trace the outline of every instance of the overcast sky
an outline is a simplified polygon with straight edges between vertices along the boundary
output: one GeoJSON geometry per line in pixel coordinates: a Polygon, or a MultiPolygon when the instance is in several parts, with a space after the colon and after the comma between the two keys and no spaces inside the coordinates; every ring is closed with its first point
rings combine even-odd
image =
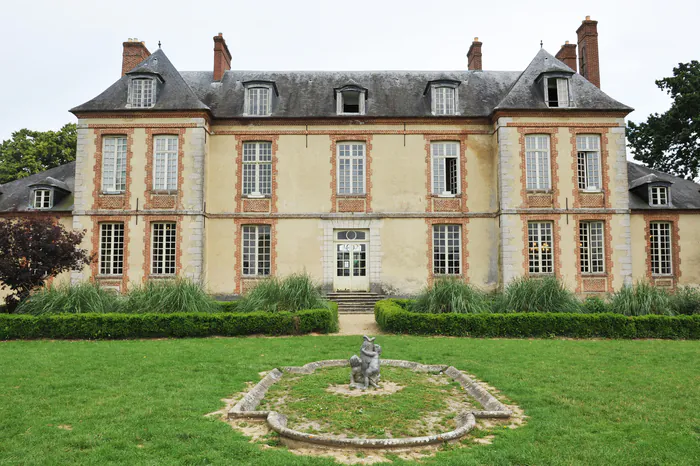
{"type": "Polygon", "coordinates": [[[666,111],[671,101],[655,85],[653,80],[671,75],[675,64],[700,58],[700,3],[696,0],[637,1],[599,0],[536,3],[520,0],[485,2],[458,0],[356,0],[344,2],[297,0],[211,0],[198,2],[175,0],[157,2],[124,0],[117,2],[69,0],[4,1],[0,18],[0,39],[3,44],[0,79],[0,141],[9,138],[12,132],[25,127],[40,130],[56,129],[76,119],[67,110],[96,96],[120,77],[122,42],[133,36],[145,41],[150,51],[156,50],[158,42],[178,70],[211,70],[213,66],[213,36],[222,31],[233,56],[231,68],[254,70],[455,70],[467,68],[466,52],[475,35],[483,42],[483,68],[489,70],[523,70],[538,52],[540,40],[553,56],[566,40],[576,43],[575,31],[587,14],[598,23],[602,91],[637,110],[628,117],[634,121],[644,120],[649,113],[666,111]]]}

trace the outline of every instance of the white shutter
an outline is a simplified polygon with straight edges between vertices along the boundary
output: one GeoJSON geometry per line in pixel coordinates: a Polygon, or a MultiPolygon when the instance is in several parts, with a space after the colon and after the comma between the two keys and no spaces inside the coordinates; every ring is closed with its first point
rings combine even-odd
{"type": "Polygon", "coordinates": [[[558,103],[559,107],[569,107],[568,83],[568,79],[557,79],[557,83],[558,103]]]}

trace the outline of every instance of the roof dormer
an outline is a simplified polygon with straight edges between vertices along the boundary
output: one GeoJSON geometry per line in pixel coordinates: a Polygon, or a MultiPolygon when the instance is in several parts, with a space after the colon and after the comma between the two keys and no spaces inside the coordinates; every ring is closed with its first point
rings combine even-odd
{"type": "Polygon", "coordinates": [[[339,115],[364,115],[366,108],[366,102],[368,95],[367,89],[353,84],[349,84],[339,88],[335,88],[336,112],[339,115]]]}
{"type": "Polygon", "coordinates": [[[145,69],[147,67],[139,67],[137,70],[126,73],[129,79],[128,86],[127,108],[151,108],[156,104],[159,84],[163,84],[164,80],[159,73],[145,69]]]}
{"type": "Polygon", "coordinates": [[[244,116],[270,116],[277,105],[279,94],[276,84],[272,81],[255,80],[242,82],[245,89],[244,110],[244,116]]]}
{"type": "Polygon", "coordinates": [[[458,91],[461,81],[446,79],[429,81],[423,95],[430,95],[431,109],[432,114],[438,116],[443,116],[458,115],[458,91]]]}
{"type": "Polygon", "coordinates": [[[657,207],[664,208],[672,206],[671,191],[671,187],[673,181],[662,178],[652,173],[633,180],[629,185],[629,190],[634,193],[648,203],[650,207],[657,207]]]}
{"type": "Polygon", "coordinates": [[[558,67],[542,72],[535,82],[542,88],[545,102],[548,107],[553,108],[565,108],[574,107],[574,103],[571,85],[571,76],[574,74],[572,70],[566,71],[558,67]]]}

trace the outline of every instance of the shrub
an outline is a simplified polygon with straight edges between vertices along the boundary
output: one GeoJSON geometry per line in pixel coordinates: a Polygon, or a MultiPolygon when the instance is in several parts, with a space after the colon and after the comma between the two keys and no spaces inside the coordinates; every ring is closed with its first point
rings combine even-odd
{"type": "Polygon", "coordinates": [[[694,287],[684,286],[677,289],[675,293],[671,295],[671,304],[674,314],[679,315],[687,315],[700,314],[700,289],[694,287]]]}
{"type": "Polygon", "coordinates": [[[581,304],[582,312],[590,314],[594,314],[610,312],[610,308],[609,303],[602,298],[598,296],[588,296],[581,304]]]}
{"type": "Polygon", "coordinates": [[[567,313],[576,312],[581,312],[580,304],[575,295],[559,280],[553,277],[537,278],[530,278],[524,277],[515,280],[508,285],[502,295],[496,298],[494,305],[494,312],[504,313],[517,312],[535,312],[544,313],[563,312],[567,313]]]}
{"type": "Polygon", "coordinates": [[[237,308],[239,303],[239,301],[218,301],[217,304],[219,307],[219,312],[237,312],[237,308]]]}
{"type": "Polygon", "coordinates": [[[464,282],[453,278],[436,280],[433,285],[422,292],[417,298],[411,309],[415,312],[430,313],[436,314],[439,313],[483,313],[491,311],[483,292],[464,282]]]}
{"type": "Polygon", "coordinates": [[[610,307],[612,312],[628,316],[638,316],[654,314],[657,315],[673,315],[673,311],[671,307],[671,298],[668,292],[660,288],[655,287],[645,282],[639,282],[633,286],[624,286],[617,292],[613,296],[610,307]]]}
{"type": "Polygon", "coordinates": [[[57,287],[51,286],[45,287],[32,294],[28,298],[21,302],[16,310],[16,313],[36,315],[70,313],[74,314],[119,312],[123,309],[124,301],[116,292],[102,288],[95,282],[84,282],[77,285],[62,285],[57,287]]]}
{"type": "Polygon", "coordinates": [[[236,307],[236,312],[248,312],[263,311],[274,312],[282,310],[293,312],[308,309],[328,308],[328,302],[324,300],[319,288],[314,284],[312,279],[306,274],[293,274],[282,280],[272,277],[262,281],[239,301],[236,307]]]}
{"type": "Polygon", "coordinates": [[[205,312],[210,313],[220,311],[219,305],[204,291],[202,286],[190,280],[177,278],[172,280],[151,280],[142,285],[131,289],[128,293],[123,312],[132,313],[154,313],[205,312]]]}

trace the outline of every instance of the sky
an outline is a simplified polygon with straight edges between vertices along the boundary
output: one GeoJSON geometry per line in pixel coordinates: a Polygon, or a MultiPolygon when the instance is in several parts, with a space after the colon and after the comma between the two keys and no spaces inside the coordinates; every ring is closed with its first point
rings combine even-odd
{"type": "Polygon", "coordinates": [[[0,40],[3,45],[0,78],[0,141],[11,137],[12,132],[24,128],[46,131],[77,120],[68,110],[98,95],[121,76],[122,43],[129,38],[143,40],[151,52],[157,49],[159,43],[177,69],[184,71],[213,69],[213,36],[222,32],[232,54],[232,69],[253,70],[458,70],[467,68],[466,52],[475,36],[481,40],[484,70],[524,70],[540,48],[540,40],[553,56],[566,40],[576,43],[576,30],[587,15],[598,22],[601,89],[612,97],[636,109],[628,118],[639,123],[650,114],[667,110],[671,100],[653,82],[672,73],[674,65],[700,58],[700,4],[697,0],[635,1],[606,0],[572,1],[537,3],[519,0],[481,1],[354,0],[347,2],[299,0],[210,0],[203,2],[172,0],[159,2],[122,0],[118,2],[71,0],[5,1],[0,18],[0,40]]]}

